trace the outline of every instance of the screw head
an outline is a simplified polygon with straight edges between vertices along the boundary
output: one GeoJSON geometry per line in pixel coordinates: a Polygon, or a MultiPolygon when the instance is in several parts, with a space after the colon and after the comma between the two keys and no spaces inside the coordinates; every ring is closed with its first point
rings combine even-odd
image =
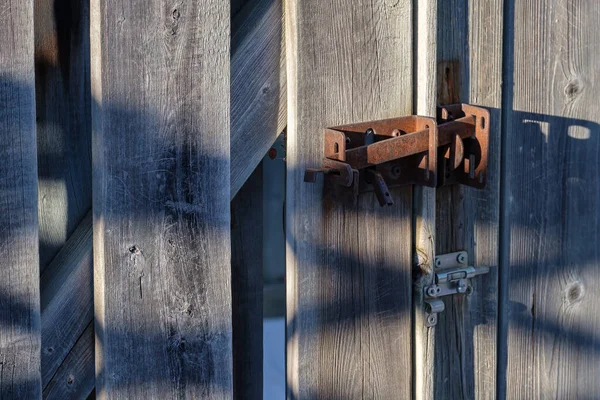
{"type": "Polygon", "coordinates": [[[457,261],[461,264],[467,263],[466,262],[466,257],[464,253],[459,253],[457,257],[457,261]]]}
{"type": "Polygon", "coordinates": [[[430,314],[432,315],[429,315],[427,320],[429,325],[435,325],[437,322],[437,316],[434,314],[430,314]]]}
{"type": "Polygon", "coordinates": [[[437,294],[439,292],[435,289],[438,289],[434,286],[430,286],[432,287],[428,287],[426,292],[429,297],[435,297],[437,294]]]}

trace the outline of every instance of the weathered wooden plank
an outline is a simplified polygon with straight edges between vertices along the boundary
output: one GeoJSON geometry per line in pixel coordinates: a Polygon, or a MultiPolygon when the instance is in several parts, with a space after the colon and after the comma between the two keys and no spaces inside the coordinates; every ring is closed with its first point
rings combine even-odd
{"type": "Polygon", "coordinates": [[[35,52],[36,96],[39,186],[39,206],[40,267],[42,272],[67,240],[92,206],[91,161],[91,103],[89,68],[89,2],[82,0],[35,0],[35,52]]]}
{"type": "MultiPolygon", "coordinates": [[[[93,280],[92,273],[93,269],[92,248],[92,215],[90,211],[75,231],[41,276],[41,309],[42,355],[41,359],[42,379],[42,388],[46,389],[69,353],[73,351],[74,346],[86,328],[93,320],[93,280]]],[[[87,360],[93,364],[93,341],[86,341],[91,347],[92,357],[87,360]]],[[[83,379],[77,376],[73,379],[79,382],[83,379]]],[[[71,372],[78,376],[77,371],[71,372]]],[[[82,373],[87,370],[82,368],[82,373]]]]}
{"type": "Polygon", "coordinates": [[[9,1],[1,3],[0,44],[0,358],[0,398],[37,398],[41,395],[40,372],[40,321],[39,298],[38,224],[37,211],[37,161],[35,127],[34,52],[33,43],[33,2],[9,1]]]}
{"type": "Polygon", "coordinates": [[[503,231],[507,297],[504,320],[508,327],[503,351],[507,352],[507,364],[502,365],[501,372],[506,374],[506,388],[501,387],[500,394],[512,399],[533,398],[600,398],[600,354],[599,339],[600,317],[593,310],[598,309],[600,285],[600,109],[595,88],[600,80],[600,30],[600,3],[591,1],[551,0],[525,2],[511,1],[505,20],[507,34],[504,97],[503,197],[504,209],[503,231]]]}
{"type": "Polygon", "coordinates": [[[73,399],[74,400],[84,399],[94,390],[94,336],[93,321],[88,321],[90,322],[58,369],[48,385],[44,388],[43,397],[46,400],[54,399],[59,400],[73,399]]]}
{"type": "Polygon", "coordinates": [[[96,389],[98,397],[139,398],[229,398],[232,393],[229,176],[229,81],[230,27],[229,0],[212,0],[165,5],[162,1],[93,0],[91,4],[92,94],[95,101],[92,110],[94,173],[94,267],[96,335],[96,389]]]}
{"type": "Polygon", "coordinates": [[[231,70],[231,196],[235,195],[285,127],[287,123],[285,65],[285,49],[282,37],[282,0],[257,0],[249,3],[236,17],[233,23],[231,70]]]}
{"type": "Polygon", "coordinates": [[[435,352],[427,354],[424,365],[433,370],[433,391],[429,398],[447,398],[476,399],[496,398],[496,323],[498,316],[498,245],[500,148],[502,61],[502,23],[503,1],[477,1],[455,0],[438,2],[436,52],[437,104],[470,103],[491,108],[489,153],[487,186],[483,191],[456,185],[439,188],[436,194],[436,255],[463,250],[468,251],[470,264],[492,266],[490,274],[472,280],[474,292],[468,296],[454,296],[445,299],[446,310],[440,314],[436,329],[435,352]]]}
{"type": "Polygon", "coordinates": [[[231,203],[232,277],[232,305],[233,381],[233,394],[235,399],[255,399],[259,400],[263,398],[263,242],[263,166],[261,162],[231,203]]]}
{"type": "MultiPolygon", "coordinates": [[[[435,197],[436,189],[432,188],[415,186],[413,203],[414,237],[413,261],[417,263],[413,296],[414,304],[414,347],[412,360],[414,371],[414,396],[416,400],[431,399],[433,395],[435,376],[431,359],[435,349],[436,340],[435,329],[426,327],[423,297],[423,288],[434,281],[433,271],[436,234],[435,207],[435,197]]],[[[437,0],[416,1],[416,25],[414,29],[414,41],[416,50],[414,55],[415,77],[415,114],[432,117],[436,115],[436,88],[432,77],[435,73],[436,65],[436,41],[437,36],[436,23],[437,0]]]]}
{"type": "Polygon", "coordinates": [[[294,399],[408,398],[411,394],[411,369],[406,366],[411,357],[411,188],[392,190],[396,205],[381,209],[372,193],[361,195],[355,204],[334,203],[322,200],[322,184],[303,183],[304,168],[318,166],[323,155],[323,128],[340,124],[412,114],[412,2],[357,1],[350,7],[318,0],[285,2],[288,95],[287,178],[286,220],[287,224],[287,371],[288,397],[294,399]]]}

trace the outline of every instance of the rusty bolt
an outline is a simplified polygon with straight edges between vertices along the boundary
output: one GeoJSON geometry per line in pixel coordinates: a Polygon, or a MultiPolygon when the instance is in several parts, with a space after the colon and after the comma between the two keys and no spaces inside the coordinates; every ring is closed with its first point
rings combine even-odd
{"type": "Polygon", "coordinates": [[[272,160],[276,159],[277,155],[277,150],[273,147],[269,149],[268,154],[269,158],[272,160]]]}

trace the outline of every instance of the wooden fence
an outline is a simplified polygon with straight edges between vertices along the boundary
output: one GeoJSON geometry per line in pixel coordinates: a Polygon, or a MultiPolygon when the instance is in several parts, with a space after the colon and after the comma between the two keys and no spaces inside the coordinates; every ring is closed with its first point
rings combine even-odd
{"type": "Polygon", "coordinates": [[[0,342],[0,399],[157,398],[262,398],[263,242],[263,197],[267,191],[260,162],[279,134],[286,130],[286,385],[289,399],[600,398],[597,295],[600,290],[600,109],[593,89],[600,80],[600,4],[570,0],[379,0],[350,3],[314,0],[207,0],[167,3],[157,0],[6,0],[0,7],[0,342]],[[483,191],[454,185],[436,189],[413,186],[392,189],[395,206],[380,208],[373,194],[363,194],[351,205],[323,199],[323,186],[303,183],[304,170],[322,162],[323,127],[414,114],[435,116],[436,105],[462,102],[487,107],[491,115],[487,187],[483,191]],[[436,327],[425,327],[423,287],[434,280],[433,256],[465,249],[474,265],[490,265],[491,273],[473,280],[473,294],[450,297],[436,327]]]}

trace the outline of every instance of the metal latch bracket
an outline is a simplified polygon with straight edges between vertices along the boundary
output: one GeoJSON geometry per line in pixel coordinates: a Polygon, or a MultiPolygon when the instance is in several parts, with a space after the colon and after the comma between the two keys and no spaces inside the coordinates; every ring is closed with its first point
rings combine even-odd
{"type": "Polygon", "coordinates": [[[486,109],[466,104],[457,104],[439,107],[437,119],[419,116],[411,116],[345,125],[324,129],[324,157],[322,167],[306,169],[304,181],[315,182],[318,175],[324,174],[327,193],[335,199],[354,198],[360,193],[374,191],[381,206],[394,204],[389,188],[413,184],[433,187],[456,183],[481,188],[485,187],[486,180],[489,127],[489,113],[486,109]]]}
{"type": "Polygon", "coordinates": [[[424,288],[425,320],[425,326],[436,326],[438,319],[438,314],[446,309],[442,297],[460,294],[470,294],[472,291],[471,278],[488,273],[490,269],[485,266],[476,267],[468,265],[468,254],[464,251],[435,256],[435,271],[434,282],[424,288]]]}

